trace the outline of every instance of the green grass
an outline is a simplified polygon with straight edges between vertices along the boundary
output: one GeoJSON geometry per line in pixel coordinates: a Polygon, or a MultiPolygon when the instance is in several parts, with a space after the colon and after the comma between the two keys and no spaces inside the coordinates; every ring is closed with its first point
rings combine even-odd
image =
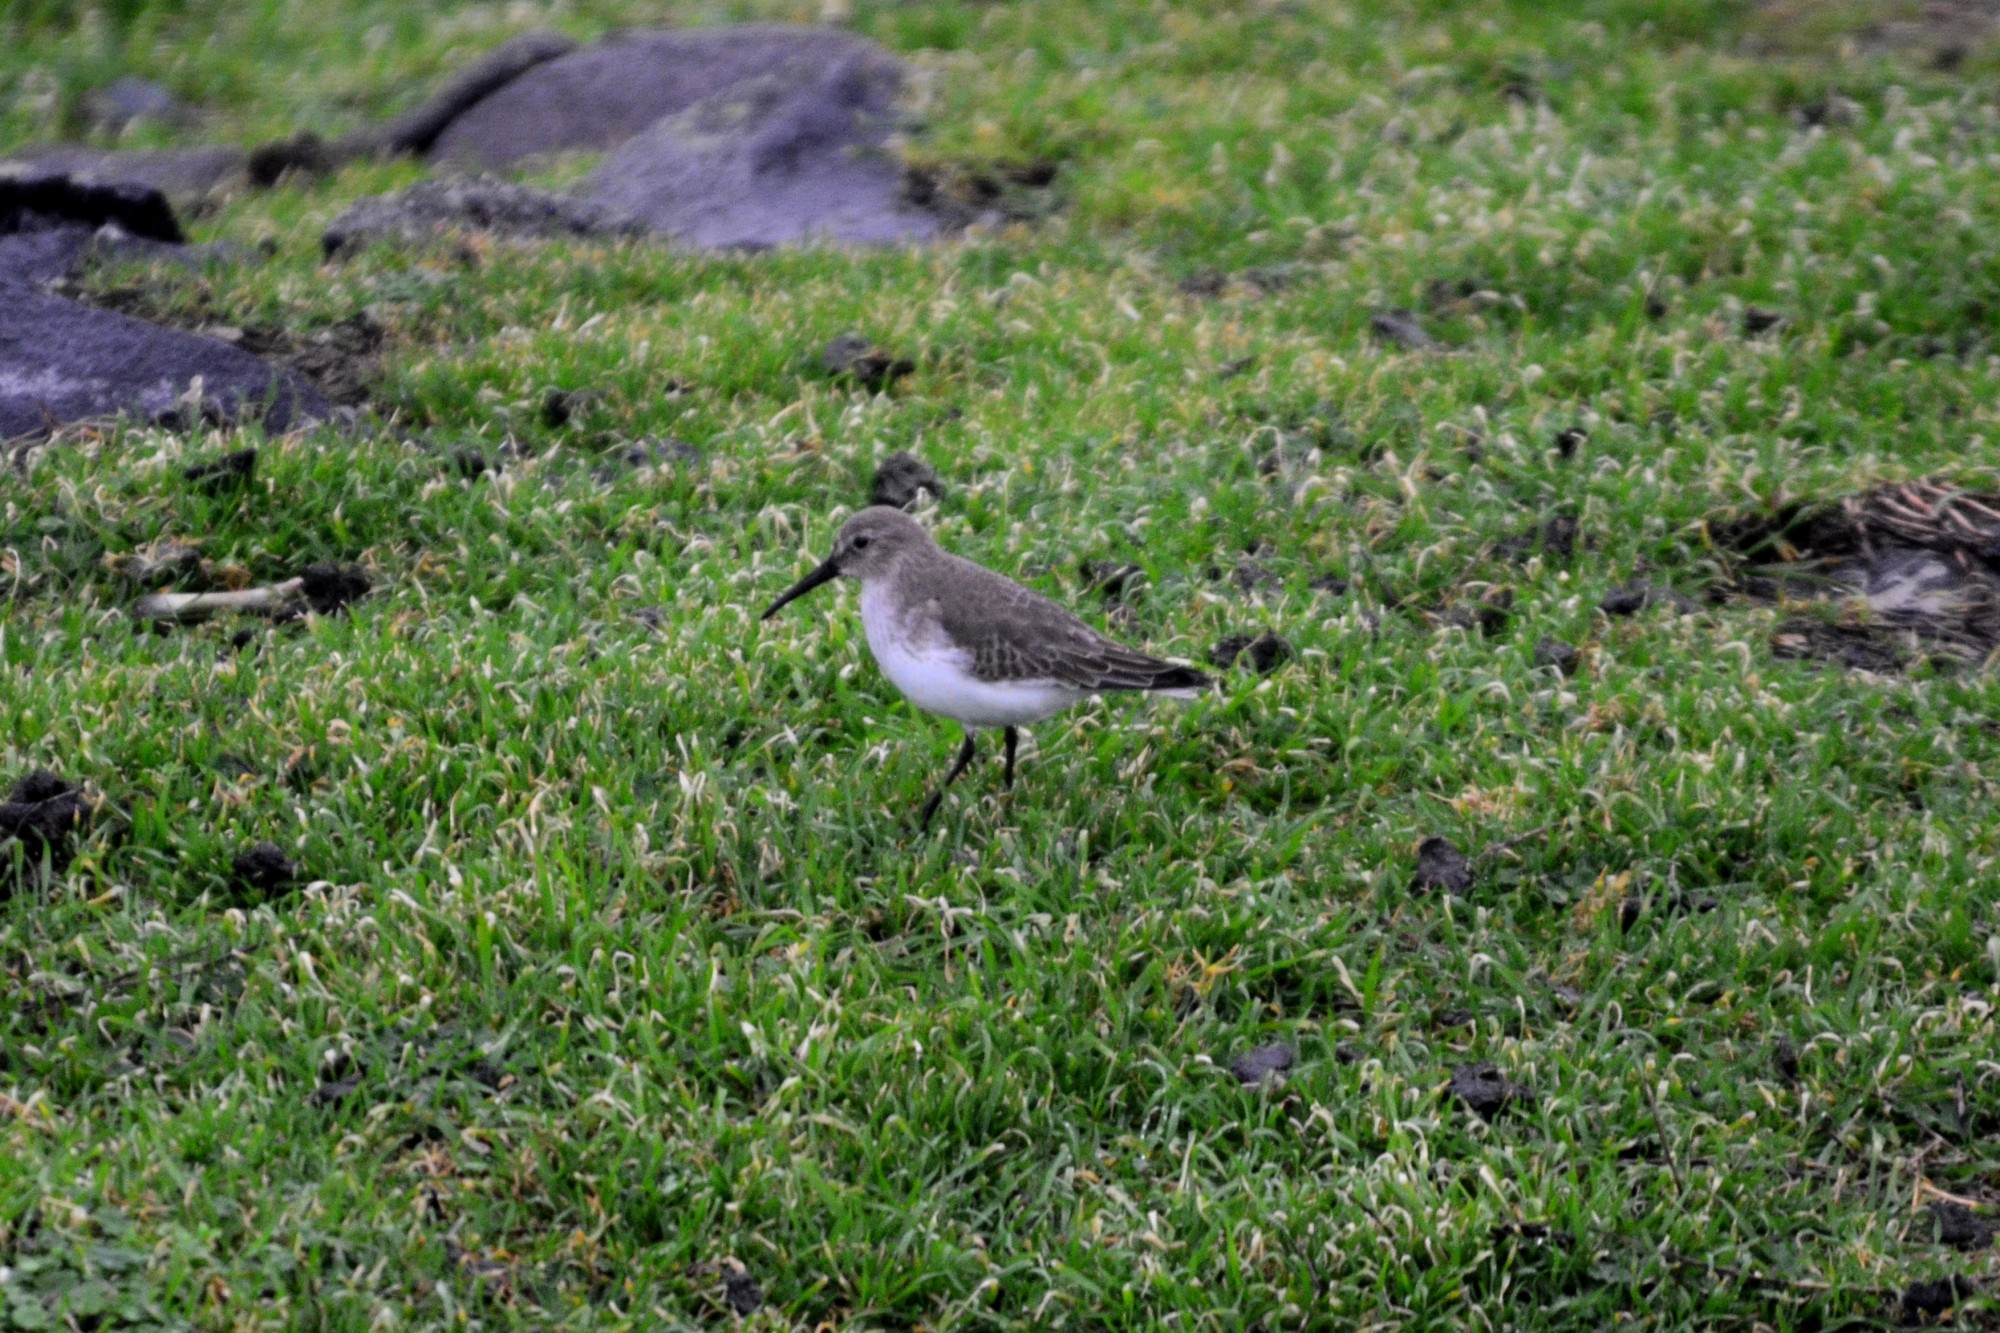
{"type": "MultiPolygon", "coordinates": [[[[650,1327],[727,1323],[726,1262],[763,1285],[758,1327],[1822,1327],[1888,1316],[1911,1281],[1996,1271],[1931,1239],[1927,1188],[1998,1204],[2000,686],[1979,671],[1877,680],[1771,656],[1772,609],[1734,603],[1609,621],[1595,604],[1636,572],[1697,595],[1731,559],[1708,538],[1713,516],[1930,473],[1999,487],[2000,121],[1993,71],[1750,56],[1757,18],[1727,3],[861,4],[856,24],[925,70],[936,158],[1059,161],[1060,215],[919,253],[694,256],[648,246],[376,250],[322,269],[317,230],[351,199],[413,178],[394,165],[235,200],[194,224],[202,239],[275,240],[269,263],[95,275],[175,319],[315,331],[367,309],[389,330],[376,423],[356,437],[128,428],[74,439],[0,479],[0,779],[43,765],[86,782],[103,804],[68,873],[0,904],[0,1324],[28,1327],[65,1290],[78,1328],[650,1327]],[[958,737],[901,702],[869,663],[850,587],[757,623],[902,447],[936,464],[952,491],[926,519],[947,545],[1106,619],[1079,562],[1136,561],[1150,578],[1121,634],[1193,660],[1225,633],[1276,629],[1298,655],[1188,708],[1110,701],[1034,728],[1011,795],[989,753],[922,838],[910,820],[958,737]],[[362,562],[381,589],[346,615],[266,629],[235,653],[237,622],[136,634],[121,557],[162,538],[198,543],[210,584],[282,577],[319,558],[362,562]],[[855,327],[921,363],[885,397],[827,383],[818,349],[855,327]],[[1537,1096],[1488,1125],[1440,1094],[1453,1068],[1488,1059],[1537,1096]],[[230,857],[256,839],[279,841],[311,883],[263,902],[230,885],[230,857]],[[1416,843],[1438,834],[1478,857],[1466,898],[1411,889],[1416,843]],[[247,442],[264,447],[253,489],[211,498],[178,470],[247,442]],[[1493,544],[1563,511],[1582,523],[1576,554],[1503,561],[1493,544]],[[1416,307],[1450,350],[1408,355],[1370,339],[1371,310],[1416,307]],[[1281,1089],[1239,1088],[1228,1059],[1277,1039],[1301,1054],[1281,1089]],[[1186,276],[1296,264],[1284,291],[1183,295],[1186,276]],[[701,463],[599,472],[622,445],[671,436],[701,448],[701,463]],[[1507,589],[1515,614],[1494,636],[1451,626],[1449,613],[1507,589]],[[1834,90],[1861,104],[1856,124],[1807,132],[1795,109],[1834,90]],[[498,478],[460,479],[445,451],[516,447],[498,478]],[[542,423],[551,386],[602,392],[580,423],[542,423]],[[1584,645],[1573,679],[1533,665],[1543,635],[1584,645]],[[1254,548],[1283,582],[1246,597],[1230,574],[1254,548]],[[1791,318],[1776,337],[1741,337],[1746,304],[1791,318]]],[[[57,133],[95,82],[137,71],[209,104],[225,137],[342,129],[404,106],[464,55],[540,21],[586,35],[663,12],[604,0],[558,7],[184,1],[113,22],[16,11],[0,61],[0,140],[57,133]]],[[[811,17],[777,5],[686,7],[667,18],[811,17]]]]}

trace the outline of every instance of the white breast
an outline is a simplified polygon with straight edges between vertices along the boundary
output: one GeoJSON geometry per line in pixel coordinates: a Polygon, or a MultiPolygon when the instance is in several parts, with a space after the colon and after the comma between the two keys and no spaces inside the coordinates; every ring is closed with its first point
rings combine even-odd
{"type": "Polygon", "coordinates": [[[861,612],[870,649],[884,675],[916,707],[978,728],[1020,725],[1041,720],[1077,701],[1085,693],[1051,680],[982,683],[971,675],[969,653],[951,642],[943,631],[934,607],[895,608],[886,588],[878,584],[864,584],[861,595],[861,612]]]}

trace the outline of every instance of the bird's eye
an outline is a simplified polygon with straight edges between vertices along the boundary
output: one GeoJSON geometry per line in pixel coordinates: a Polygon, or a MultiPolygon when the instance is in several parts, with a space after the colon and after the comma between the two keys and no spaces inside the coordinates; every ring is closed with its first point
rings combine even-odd
{"type": "Polygon", "coordinates": [[[852,544],[855,550],[864,550],[870,545],[871,538],[865,536],[861,536],[854,539],[852,544]]]}

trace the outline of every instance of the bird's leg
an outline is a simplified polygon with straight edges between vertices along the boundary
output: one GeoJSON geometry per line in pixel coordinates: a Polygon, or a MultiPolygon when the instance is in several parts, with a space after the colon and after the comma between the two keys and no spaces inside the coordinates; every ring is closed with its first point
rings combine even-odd
{"type": "Polygon", "coordinates": [[[971,762],[976,752],[976,734],[972,728],[965,728],[964,740],[955,762],[925,805],[920,821],[920,831],[925,830],[945,796],[946,790],[971,762]]]}
{"type": "Polygon", "coordinates": [[[1018,728],[1010,725],[1005,728],[1003,733],[1005,758],[1004,773],[1004,786],[1011,791],[1014,779],[1016,752],[1018,741],[1018,728]]]}

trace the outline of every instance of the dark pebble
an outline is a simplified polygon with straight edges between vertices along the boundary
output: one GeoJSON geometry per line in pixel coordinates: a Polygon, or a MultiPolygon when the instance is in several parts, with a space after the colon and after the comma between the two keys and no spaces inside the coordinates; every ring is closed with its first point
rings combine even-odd
{"type": "Polygon", "coordinates": [[[313,610],[323,615],[331,614],[366,595],[371,590],[372,584],[366,573],[358,565],[333,562],[319,562],[308,567],[302,575],[304,597],[313,610]]]}
{"type": "Polygon", "coordinates": [[[931,465],[909,452],[899,451],[888,455],[878,467],[871,482],[870,503],[907,510],[916,503],[922,493],[928,492],[934,500],[943,498],[946,487],[931,465]]]}
{"type": "Polygon", "coordinates": [[[1785,322],[1785,317],[1782,313],[1753,305],[1746,308],[1743,317],[1743,328],[1746,335],[1755,336],[1776,329],[1785,322]]]}
{"type": "Polygon", "coordinates": [[[1297,1053],[1289,1044],[1277,1042],[1255,1048],[1238,1055],[1229,1063],[1230,1072],[1244,1085],[1253,1087],[1262,1085],[1291,1069],[1296,1063],[1297,1053]]]}
{"type": "Polygon", "coordinates": [[[1623,586],[1610,590],[1599,603],[1599,609],[1613,617],[1628,617],[1644,609],[1658,605],[1669,605],[1682,615],[1695,613],[1700,608],[1693,600],[1673,589],[1653,586],[1642,580],[1634,580],[1623,586]]]}
{"type": "Polygon", "coordinates": [[[1772,1057],[1774,1069],[1780,1079],[1787,1083],[1796,1084],[1800,1074],[1800,1059],[1797,1047],[1790,1037],[1781,1035],[1774,1044],[1772,1057]]]}
{"type": "Polygon", "coordinates": [[[746,1272],[734,1271],[725,1276],[725,1299],[731,1310],[739,1316],[746,1317],[754,1313],[763,1305],[765,1294],[760,1284],[746,1272]]]}
{"type": "Polygon", "coordinates": [[[540,409],[540,418],[543,425],[551,429],[558,429],[575,423],[603,399],[603,394],[592,390],[567,390],[553,387],[544,394],[540,409]]]}
{"type": "Polygon", "coordinates": [[[1412,884],[1412,889],[1423,890],[1443,889],[1454,894],[1464,894],[1474,882],[1471,867],[1464,855],[1446,838],[1431,835],[1421,842],[1418,849],[1418,861],[1412,884]]]}
{"type": "Polygon", "coordinates": [[[209,462],[188,467],[183,472],[184,479],[198,484],[208,494],[217,494],[234,487],[248,484],[254,474],[259,452],[254,448],[247,448],[226,454],[209,462]]]}
{"type": "Polygon", "coordinates": [[[1484,1119],[1491,1120],[1504,1110],[1517,1103],[1532,1103],[1535,1097],[1533,1090],[1507,1080],[1495,1065],[1489,1062],[1479,1062],[1460,1067],[1452,1072],[1446,1091],[1484,1119]]]}
{"type": "Polygon", "coordinates": [[[1580,427],[1569,427],[1558,432],[1554,438],[1554,446],[1559,457],[1566,460],[1573,458],[1580,448],[1589,438],[1588,431],[1580,427]]]}
{"type": "Polygon", "coordinates": [[[233,860],[232,869],[235,882],[241,887],[269,893],[282,889],[294,881],[299,869],[274,842],[260,841],[240,851],[233,860]]]}
{"type": "Polygon", "coordinates": [[[1240,634],[1226,636],[1210,649],[1209,660],[1216,666],[1226,668],[1240,661],[1246,662],[1260,673],[1269,673],[1293,655],[1293,649],[1283,638],[1269,632],[1254,637],[1240,634]]]}
{"type": "Polygon", "coordinates": [[[1580,661],[1580,652],[1576,646],[1560,639],[1546,636],[1537,641],[1534,651],[1534,664],[1541,668],[1553,668],[1565,676],[1573,675],[1580,661]]]}

